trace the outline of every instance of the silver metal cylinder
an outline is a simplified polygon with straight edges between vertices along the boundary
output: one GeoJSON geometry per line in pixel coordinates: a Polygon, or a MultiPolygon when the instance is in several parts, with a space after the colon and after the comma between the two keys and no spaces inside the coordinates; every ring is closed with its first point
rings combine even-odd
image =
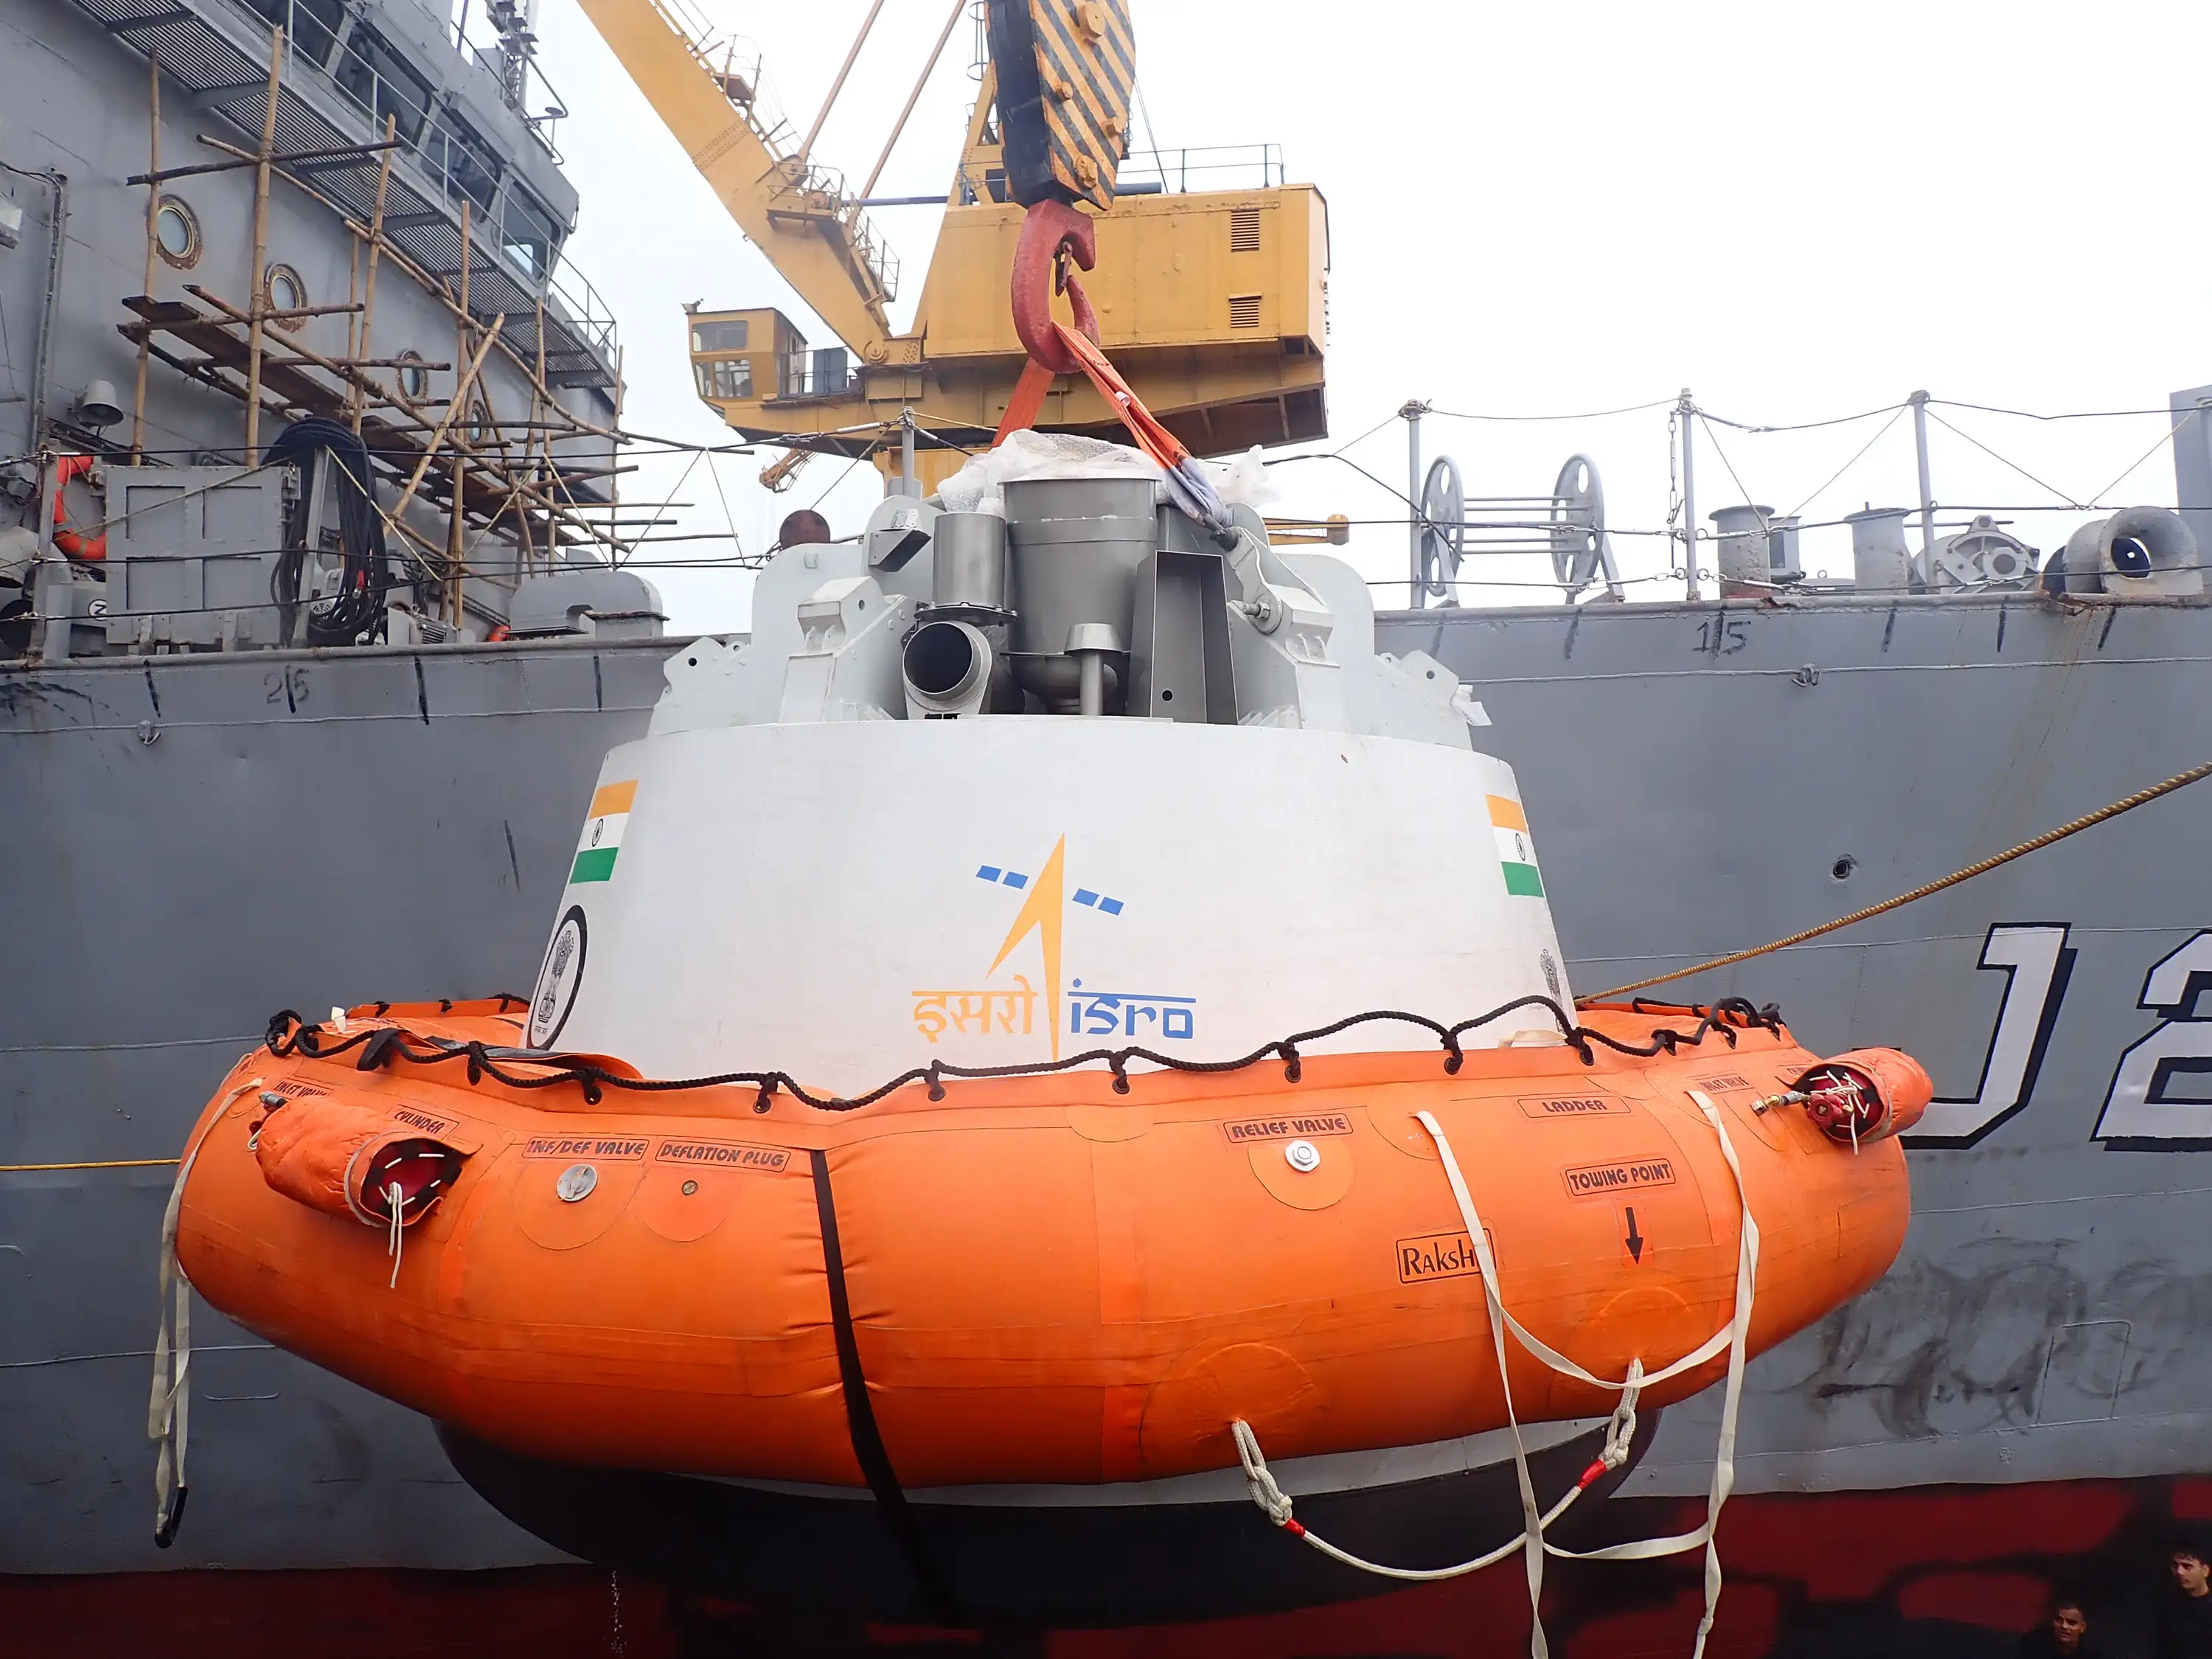
{"type": "Polygon", "coordinates": [[[1006,521],[989,513],[941,513],[933,523],[932,607],[940,611],[975,611],[1000,613],[1007,611],[1008,571],[1006,521]]]}
{"type": "Polygon", "coordinates": [[[1906,508],[1869,508],[1845,516],[1851,529],[1855,586],[1862,591],[1901,594],[1911,590],[1913,561],[1905,542],[1906,508]]]}
{"type": "Polygon", "coordinates": [[[1126,640],[1132,626],[1137,568],[1155,546],[1157,483],[1148,478],[1014,480],[1005,486],[1011,573],[1011,601],[1018,613],[1009,646],[1017,653],[1058,653],[1064,650],[1071,629],[1084,623],[1104,623],[1126,640]]]}
{"type": "Polygon", "coordinates": [[[1761,591],[1772,585],[1769,551],[1769,533],[1774,509],[1764,505],[1739,504],[1721,508],[1710,514],[1717,529],[1717,566],[1724,596],[1761,591]]]}
{"type": "MultiPolygon", "coordinates": [[[[1086,624],[1103,624],[1121,641],[1133,632],[1137,570],[1157,547],[1157,483],[1148,477],[1018,480],[1006,485],[1011,603],[1017,613],[1010,630],[1009,654],[1017,681],[1054,713],[1079,713],[1080,691],[1074,662],[1066,653],[1073,630],[1086,624]]],[[[1124,673],[1125,659],[1108,663],[1103,700],[1110,710],[1124,673]]]]}
{"type": "Polygon", "coordinates": [[[2070,592],[2104,592],[2116,597],[2171,597],[2198,594],[2205,591],[2195,534],[2181,517],[2163,508],[2143,507],[2128,509],[2077,528],[2066,544],[2063,559],[2064,583],[2070,592]]]}
{"type": "Polygon", "coordinates": [[[943,618],[926,622],[907,640],[901,659],[909,717],[938,718],[982,713],[989,698],[994,653],[987,636],[968,622],[943,618]]]}
{"type": "Polygon", "coordinates": [[[1125,651],[1121,635],[1111,626],[1101,623],[1083,623],[1070,629],[1066,654],[1075,659],[1079,669],[1077,711],[1079,715],[1096,717],[1105,714],[1107,665],[1109,657],[1118,657],[1125,651]]]}

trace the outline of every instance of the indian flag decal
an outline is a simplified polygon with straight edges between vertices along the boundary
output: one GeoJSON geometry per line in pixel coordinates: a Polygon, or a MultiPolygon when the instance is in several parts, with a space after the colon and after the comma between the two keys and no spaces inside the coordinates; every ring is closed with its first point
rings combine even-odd
{"type": "Polygon", "coordinates": [[[605,785],[595,793],[580,840],[570,877],[571,884],[603,881],[611,878],[638,785],[631,781],[605,785]]]}
{"type": "Polygon", "coordinates": [[[1534,859],[1525,814],[1519,800],[1492,794],[1486,798],[1507,893],[1524,896],[1544,897],[1544,890],[1534,859]]]}

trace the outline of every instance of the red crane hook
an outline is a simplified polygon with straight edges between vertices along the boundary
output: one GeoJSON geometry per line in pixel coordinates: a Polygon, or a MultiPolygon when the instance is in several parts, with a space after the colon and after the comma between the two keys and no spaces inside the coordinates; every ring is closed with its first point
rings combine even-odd
{"type": "Polygon", "coordinates": [[[1065,292],[1069,299],[1076,329],[1095,344],[1101,338],[1097,316],[1068,264],[1090,271],[1096,261],[1096,220],[1063,201],[1044,200],[1029,206],[1013,260],[1011,287],[1011,309],[1017,334],[1031,360],[1056,374],[1081,373],[1083,366],[1062,342],[1054,327],[1050,308],[1053,294],[1065,292]]]}

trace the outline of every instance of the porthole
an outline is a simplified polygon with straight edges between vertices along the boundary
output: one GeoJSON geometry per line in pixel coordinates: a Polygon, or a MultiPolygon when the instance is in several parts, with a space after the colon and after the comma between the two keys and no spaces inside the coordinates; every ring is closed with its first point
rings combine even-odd
{"type": "Polygon", "coordinates": [[[473,399],[466,424],[466,440],[473,447],[480,448],[489,446],[496,434],[488,403],[479,396],[473,399]]]}
{"type": "MultiPolygon", "coordinates": [[[[278,313],[295,312],[306,308],[310,304],[303,283],[295,269],[287,264],[275,264],[268,267],[264,279],[264,303],[269,311],[278,313]]],[[[296,316],[284,317],[276,318],[278,326],[295,331],[302,326],[305,319],[296,316]]]]}
{"type": "Polygon", "coordinates": [[[165,262],[178,269],[190,269],[197,264],[202,250],[201,233],[195,215],[181,198],[173,196],[162,197],[156,206],[154,226],[157,249],[165,262]]]}
{"type": "Polygon", "coordinates": [[[398,352],[398,382],[401,395],[412,403],[424,400],[428,389],[428,370],[419,353],[409,349],[398,352]]]}

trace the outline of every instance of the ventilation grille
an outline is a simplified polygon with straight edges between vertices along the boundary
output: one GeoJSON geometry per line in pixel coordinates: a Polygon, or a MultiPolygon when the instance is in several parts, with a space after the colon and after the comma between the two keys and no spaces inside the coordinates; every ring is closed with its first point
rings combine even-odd
{"type": "Polygon", "coordinates": [[[1232,295],[1229,297],[1230,325],[1235,329],[1256,329],[1259,325],[1261,295],[1232,295]]]}
{"type": "Polygon", "coordinates": [[[1260,209],[1253,206],[1234,208],[1231,212],[1230,245],[1231,252],[1249,252],[1259,251],[1261,245],[1261,223],[1260,209]]]}

